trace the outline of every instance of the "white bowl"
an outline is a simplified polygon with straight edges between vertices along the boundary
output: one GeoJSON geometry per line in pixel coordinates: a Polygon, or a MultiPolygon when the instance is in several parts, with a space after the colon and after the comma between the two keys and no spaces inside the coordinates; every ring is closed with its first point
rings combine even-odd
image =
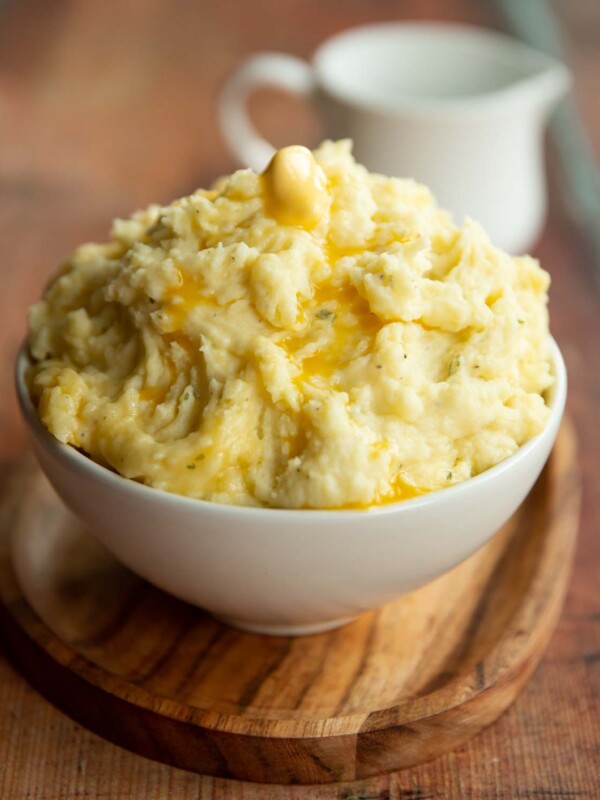
{"type": "Polygon", "coordinates": [[[474,553],[509,519],[531,489],[552,449],[564,410],[567,382],[564,361],[554,340],[551,347],[556,382],[551,394],[551,415],[545,430],[500,464],[463,483],[413,499],[368,510],[286,510],[231,506],[197,500],[161,491],[124,478],[99,465],[70,446],[59,443],[40,423],[24,380],[29,358],[23,348],[17,362],[17,389],[21,410],[28,426],[38,461],[61,499],[120,561],[150,582],[240,628],[275,635],[299,635],[329,630],[432,580],[474,553]]]}

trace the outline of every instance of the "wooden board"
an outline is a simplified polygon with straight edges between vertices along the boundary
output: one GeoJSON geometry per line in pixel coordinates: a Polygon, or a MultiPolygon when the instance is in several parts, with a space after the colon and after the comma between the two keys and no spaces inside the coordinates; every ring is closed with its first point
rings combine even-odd
{"type": "Polygon", "coordinates": [[[421,763],[460,744],[496,719],[515,698],[539,660],[559,614],[569,573],[579,508],[579,489],[572,427],[565,422],[551,459],[530,497],[503,531],[469,560],[427,587],[333,632],[296,639],[259,636],[236,631],[153,588],[120,566],[63,507],[31,460],[15,476],[0,508],[1,623],[13,658],[36,688],[71,716],[112,741],[154,759],[206,774],[269,783],[321,783],[353,780],[421,763]],[[11,536],[28,555],[26,599],[11,568],[11,536]]]}

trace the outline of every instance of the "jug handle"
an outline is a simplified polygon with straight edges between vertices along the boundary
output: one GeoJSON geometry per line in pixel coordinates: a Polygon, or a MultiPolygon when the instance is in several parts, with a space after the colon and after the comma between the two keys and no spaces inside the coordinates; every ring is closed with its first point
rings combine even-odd
{"type": "Polygon", "coordinates": [[[262,172],[275,152],[275,148],[259,134],[249,119],[246,108],[248,96],[256,87],[267,86],[283,89],[303,97],[310,97],[314,92],[316,85],[312,67],[304,60],[287,54],[264,52],[252,56],[237,69],[226,82],[219,97],[218,109],[221,131],[232,153],[243,163],[258,172],[262,172]]]}

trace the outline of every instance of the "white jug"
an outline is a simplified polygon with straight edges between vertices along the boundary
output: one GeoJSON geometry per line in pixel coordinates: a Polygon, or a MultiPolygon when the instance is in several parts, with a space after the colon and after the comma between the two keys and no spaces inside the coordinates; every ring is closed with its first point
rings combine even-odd
{"type": "Polygon", "coordinates": [[[262,172],[275,149],[256,133],[246,114],[247,95],[257,86],[279,87],[315,99],[323,113],[328,137],[353,139],[355,157],[372,171],[415,179],[430,186],[441,205],[451,211],[459,224],[466,214],[482,223],[495,244],[513,253],[524,252],[535,243],[545,220],[546,198],[543,151],[543,132],[551,111],[571,83],[565,66],[509,37],[483,29],[446,23],[392,22],[351,29],[328,40],[316,51],[311,64],[291,55],[267,52],[252,56],[230,78],[222,91],[219,107],[222,130],[233,153],[246,165],[262,172]]]}

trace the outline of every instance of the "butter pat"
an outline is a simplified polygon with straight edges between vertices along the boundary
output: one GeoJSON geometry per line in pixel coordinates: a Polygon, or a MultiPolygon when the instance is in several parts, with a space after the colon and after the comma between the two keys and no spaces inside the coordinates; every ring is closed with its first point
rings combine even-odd
{"type": "Polygon", "coordinates": [[[350,142],[325,142],[313,153],[297,146],[278,152],[262,176],[245,169],[166,206],[153,206],[113,225],[111,242],[81,246],[30,312],[31,392],[43,424],[60,440],[83,449],[93,459],[149,486],[215,502],[295,508],[364,508],[409,498],[470,478],[502,460],[543,429],[550,413],[543,396],[552,383],[548,352],[547,275],[531,257],[513,257],[495,248],[479,225],[469,219],[459,228],[437,206],[428,189],[412,181],[372,174],[352,159],[350,142]]]}
{"type": "Polygon", "coordinates": [[[330,201],[327,185],[327,179],[323,170],[317,163],[310,150],[302,146],[289,146],[275,153],[262,176],[265,210],[280,223],[286,225],[297,225],[309,230],[314,228],[328,208],[330,201]]]}

